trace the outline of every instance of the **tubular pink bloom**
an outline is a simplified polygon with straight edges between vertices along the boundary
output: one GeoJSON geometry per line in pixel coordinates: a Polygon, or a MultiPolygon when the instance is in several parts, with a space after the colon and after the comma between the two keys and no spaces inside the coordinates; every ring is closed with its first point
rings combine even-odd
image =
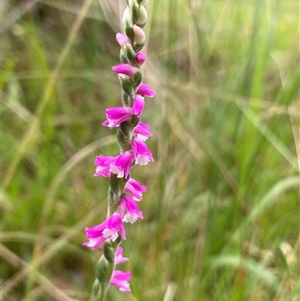
{"type": "Polygon", "coordinates": [[[120,213],[116,212],[115,212],[103,222],[102,223],[91,228],[85,228],[86,236],[89,240],[88,242],[84,242],[83,245],[89,247],[91,247],[91,249],[95,249],[101,246],[105,240],[110,239],[114,241],[118,238],[118,232],[125,241],[126,237],[124,225],[122,221],[120,213]]]}
{"type": "Polygon", "coordinates": [[[154,97],[156,93],[155,92],[154,90],[153,90],[145,84],[143,83],[141,83],[139,87],[137,89],[136,93],[140,95],[143,95],[150,98],[154,97]]]}
{"type": "Polygon", "coordinates": [[[154,160],[152,154],[153,153],[150,153],[147,146],[144,141],[140,140],[141,139],[134,138],[132,141],[132,146],[133,156],[135,160],[135,163],[141,165],[147,165],[149,161],[150,162],[153,162],[154,160]]]}
{"type": "Polygon", "coordinates": [[[114,270],[111,277],[110,284],[117,287],[121,291],[130,291],[129,281],[131,280],[132,276],[130,272],[125,272],[117,270],[114,270]]]}
{"type": "Polygon", "coordinates": [[[125,228],[122,222],[120,213],[116,212],[109,217],[107,227],[103,232],[104,237],[109,238],[113,241],[115,241],[116,240],[118,236],[118,232],[120,232],[120,235],[123,240],[126,240],[126,237],[125,228]]]}
{"type": "Polygon", "coordinates": [[[110,172],[111,172],[118,175],[116,176],[119,178],[123,178],[125,174],[125,178],[127,178],[130,172],[131,167],[133,162],[133,157],[131,152],[130,151],[126,151],[118,156],[115,161],[115,162],[110,165],[110,172]]]}
{"type": "Polygon", "coordinates": [[[123,195],[121,199],[121,214],[123,214],[126,208],[127,213],[123,216],[122,221],[124,222],[128,222],[132,224],[136,222],[137,219],[143,219],[143,215],[142,211],[140,211],[136,203],[131,197],[124,195],[123,195]]]}
{"type": "Polygon", "coordinates": [[[136,73],[136,68],[129,64],[118,64],[120,65],[113,66],[112,69],[115,72],[119,74],[123,74],[129,76],[129,77],[133,77],[136,73]]]}
{"type": "Polygon", "coordinates": [[[131,42],[129,38],[126,35],[119,33],[116,34],[116,39],[118,43],[122,49],[126,49],[126,46],[129,44],[131,44],[131,42]]]}
{"type": "Polygon", "coordinates": [[[123,122],[131,119],[132,111],[133,110],[129,107],[113,107],[115,108],[110,108],[106,109],[106,116],[107,120],[106,120],[101,124],[105,126],[106,126],[110,128],[113,128],[118,126],[123,122]]]}
{"type": "Polygon", "coordinates": [[[152,136],[152,133],[150,131],[150,125],[139,122],[137,126],[133,129],[133,133],[136,134],[136,137],[143,141],[149,139],[147,138],[152,136]]]}
{"type": "Polygon", "coordinates": [[[118,246],[116,251],[115,254],[115,264],[120,264],[128,261],[129,259],[125,257],[122,256],[123,248],[119,246],[118,246]]]}
{"type": "Polygon", "coordinates": [[[136,61],[136,64],[140,67],[146,60],[147,59],[146,54],[145,54],[142,52],[138,52],[135,57],[136,61]]]}
{"type": "Polygon", "coordinates": [[[140,185],[140,183],[135,180],[131,178],[127,181],[127,182],[125,186],[125,193],[127,193],[132,196],[133,200],[135,201],[139,201],[142,199],[142,195],[146,190],[146,186],[140,185]]]}
{"type": "Polygon", "coordinates": [[[142,114],[145,104],[144,97],[140,96],[141,95],[136,95],[132,108],[132,110],[131,114],[133,115],[140,116],[142,114]]]}
{"type": "Polygon", "coordinates": [[[97,166],[95,171],[94,176],[99,176],[110,177],[110,164],[114,162],[115,161],[115,157],[109,156],[105,156],[99,155],[101,156],[97,156],[94,162],[97,166]]]}
{"type": "Polygon", "coordinates": [[[96,238],[88,238],[89,240],[88,242],[84,242],[82,245],[88,247],[89,247],[93,250],[101,246],[105,240],[105,238],[103,237],[98,237],[96,238]]]}

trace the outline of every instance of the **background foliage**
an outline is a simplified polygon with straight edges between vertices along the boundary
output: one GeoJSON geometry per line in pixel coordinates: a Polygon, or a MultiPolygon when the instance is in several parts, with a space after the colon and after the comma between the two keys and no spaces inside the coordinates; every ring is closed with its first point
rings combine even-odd
{"type": "MultiPolygon", "coordinates": [[[[133,176],[149,187],[141,204],[145,219],[127,228],[127,240],[122,245],[130,260],[125,269],[132,271],[131,294],[123,294],[111,287],[107,300],[220,301],[258,300],[297,301],[300,293],[299,272],[299,116],[299,3],[295,0],[212,0],[151,0],[148,5],[149,19],[146,27],[147,41],[145,49],[149,58],[144,69],[146,83],[157,91],[155,99],[148,99],[143,120],[151,124],[154,135],[149,143],[156,161],[145,168],[135,168],[133,176]]],[[[119,105],[120,85],[110,66],[117,64],[119,48],[114,35],[120,31],[120,18],[126,1],[63,0],[5,1],[1,3],[2,26],[1,85],[2,116],[1,147],[2,181],[1,289],[3,300],[46,301],[89,300],[91,285],[94,278],[94,265],[101,251],[92,252],[80,245],[85,239],[84,228],[103,221],[106,212],[107,179],[93,177],[95,155],[118,153],[114,131],[101,126],[105,108],[119,105]]]]}

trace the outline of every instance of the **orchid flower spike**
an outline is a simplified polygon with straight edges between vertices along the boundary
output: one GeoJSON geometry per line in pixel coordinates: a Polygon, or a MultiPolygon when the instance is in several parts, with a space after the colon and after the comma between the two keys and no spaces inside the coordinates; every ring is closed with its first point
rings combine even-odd
{"type": "Polygon", "coordinates": [[[138,205],[146,191],[146,187],[131,177],[131,170],[136,165],[143,166],[155,160],[146,143],[147,139],[152,136],[149,124],[144,123],[140,120],[146,105],[145,98],[153,98],[156,92],[146,85],[140,67],[145,63],[147,56],[141,51],[144,45],[146,37],[143,28],[148,18],[146,8],[148,0],[126,0],[127,5],[123,17],[123,33],[116,33],[116,40],[120,48],[120,63],[113,66],[112,71],[116,73],[120,83],[121,95],[121,105],[107,108],[105,112],[105,119],[102,125],[116,131],[116,137],[120,153],[113,156],[98,155],[94,161],[96,168],[93,176],[98,177],[110,178],[107,201],[107,212],[106,219],[94,226],[84,228],[87,240],[82,244],[92,250],[101,248],[103,252],[96,265],[96,278],[93,285],[93,295],[95,300],[104,301],[109,285],[117,287],[120,291],[129,292],[132,275],[129,271],[125,272],[115,269],[116,265],[129,261],[122,254],[123,250],[120,246],[121,242],[126,240],[125,223],[133,224],[144,218],[144,213],[140,210],[138,205]]]}

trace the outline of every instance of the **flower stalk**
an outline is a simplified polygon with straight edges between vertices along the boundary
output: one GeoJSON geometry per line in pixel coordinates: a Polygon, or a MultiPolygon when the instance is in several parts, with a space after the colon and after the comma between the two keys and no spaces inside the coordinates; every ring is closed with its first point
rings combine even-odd
{"type": "Polygon", "coordinates": [[[147,0],[126,0],[127,6],[124,12],[123,21],[124,33],[117,33],[116,40],[120,47],[120,64],[112,67],[112,71],[117,74],[121,87],[121,106],[106,109],[106,120],[101,124],[111,129],[117,128],[116,136],[121,154],[115,157],[100,155],[95,158],[96,169],[94,175],[105,177],[110,179],[107,199],[108,203],[107,218],[101,223],[90,228],[85,229],[87,241],[82,244],[93,249],[102,248],[103,252],[96,266],[96,278],[93,285],[92,292],[95,301],[104,301],[110,284],[122,291],[130,291],[129,281],[131,277],[131,272],[123,272],[115,269],[116,265],[129,259],[122,257],[121,241],[126,240],[125,223],[134,223],[139,219],[143,219],[143,213],[139,209],[138,204],[147,188],[131,177],[132,167],[136,165],[144,166],[153,161],[153,157],[145,142],[151,135],[150,126],[140,121],[145,105],[145,97],[151,98],[155,96],[155,92],[143,82],[143,76],[140,68],[146,62],[146,55],[141,51],[145,42],[145,35],[143,28],[147,20],[147,14],[146,10],[147,0]]]}

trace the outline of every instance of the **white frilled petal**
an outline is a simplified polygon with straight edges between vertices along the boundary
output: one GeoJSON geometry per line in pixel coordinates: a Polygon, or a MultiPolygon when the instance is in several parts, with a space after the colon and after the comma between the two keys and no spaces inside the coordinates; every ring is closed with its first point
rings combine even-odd
{"type": "Polygon", "coordinates": [[[149,161],[150,162],[154,162],[153,157],[151,152],[149,152],[148,148],[144,141],[136,138],[132,140],[132,149],[136,164],[141,165],[147,165],[149,161]]]}
{"type": "Polygon", "coordinates": [[[123,222],[127,222],[126,223],[128,222],[132,224],[136,222],[138,218],[139,218],[137,214],[133,213],[129,213],[129,212],[125,214],[123,218],[123,222]]]}
{"type": "Polygon", "coordinates": [[[138,154],[135,160],[136,164],[139,164],[137,165],[143,166],[148,165],[149,162],[153,162],[154,161],[152,155],[151,156],[149,155],[140,155],[138,154]]]}
{"type": "Polygon", "coordinates": [[[91,247],[91,248],[95,246],[99,239],[100,238],[89,238],[89,241],[83,244],[86,246],[89,247],[91,247]]]}
{"type": "Polygon", "coordinates": [[[127,178],[130,172],[130,171],[133,161],[132,153],[130,151],[126,151],[118,156],[113,164],[110,165],[110,172],[117,174],[117,178],[121,178],[125,176],[127,178]]]}
{"type": "Polygon", "coordinates": [[[141,140],[144,141],[146,141],[150,136],[151,138],[152,134],[150,131],[150,125],[146,124],[145,124],[140,121],[137,126],[133,129],[133,133],[136,134],[136,137],[141,140]]]}
{"type": "Polygon", "coordinates": [[[117,175],[117,178],[123,178],[124,176],[124,170],[119,169],[117,166],[113,165],[111,165],[109,170],[111,170],[109,171],[117,175]]]}
{"type": "Polygon", "coordinates": [[[105,229],[103,232],[103,236],[106,238],[110,238],[113,242],[114,241],[118,238],[118,231],[117,231],[114,229],[107,229],[109,228],[105,229]]]}

